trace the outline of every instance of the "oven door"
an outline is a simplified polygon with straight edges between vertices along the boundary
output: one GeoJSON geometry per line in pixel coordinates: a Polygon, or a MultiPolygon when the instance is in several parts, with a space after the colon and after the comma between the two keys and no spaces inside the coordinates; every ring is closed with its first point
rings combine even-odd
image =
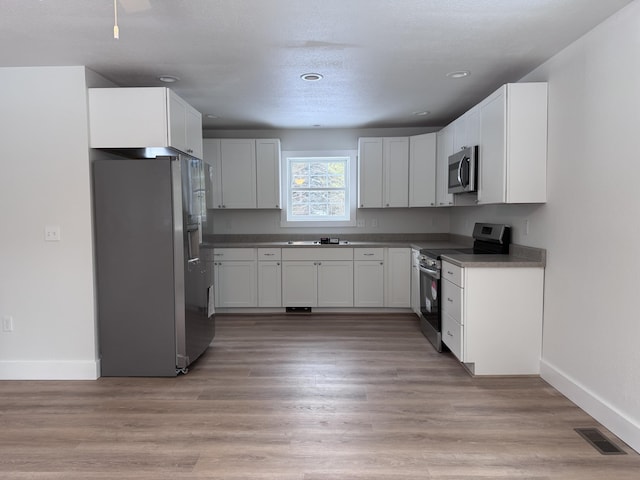
{"type": "Polygon", "coordinates": [[[420,265],[420,297],[421,329],[426,338],[433,344],[437,351],[442,351],[441,334],[441,325],[440,298],[441,288],[440,271],[436,269],[431,269],[420,265]]]}

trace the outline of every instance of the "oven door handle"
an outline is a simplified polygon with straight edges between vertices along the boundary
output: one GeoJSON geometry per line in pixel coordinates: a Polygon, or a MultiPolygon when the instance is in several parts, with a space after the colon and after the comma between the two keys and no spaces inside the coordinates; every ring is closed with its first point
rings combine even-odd
{"type": "Polygon", "coordinates": [[[420,265],[419,268],[420,272],[424,273],[430,276],[436,278],[434,279],[438,279],[440,278],[440,274],[438,270],[434,270],[428,269],[420,265]]]}

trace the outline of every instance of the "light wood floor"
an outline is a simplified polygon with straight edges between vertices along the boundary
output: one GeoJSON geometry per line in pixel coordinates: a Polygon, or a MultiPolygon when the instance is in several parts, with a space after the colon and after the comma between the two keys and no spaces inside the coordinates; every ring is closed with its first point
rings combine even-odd
{"type": "Polygon", "coordinates": [[[179,480],[212,479],[331,480],[516,479],[640,479],[640,456],[539,378],[471,378],[450,354],[437,354],[420,333],[416,320],[410,315],[374,316],[278,316],[219,316],[214,344],[185,377],[169,378],[102,378],[97,381],[66,382],[0,381],[0,478],[49,480],[130,479],[179,480]],[[572,430],[577,427],[598,427],[629,454],[603,457],[572,430]]]}

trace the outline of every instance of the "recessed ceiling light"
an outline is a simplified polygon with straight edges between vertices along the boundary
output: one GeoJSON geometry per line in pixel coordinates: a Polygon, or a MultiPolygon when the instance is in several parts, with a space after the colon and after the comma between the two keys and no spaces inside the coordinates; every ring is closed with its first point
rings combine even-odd
{"type": "Polygon", "coordinates": [[[466,77],[470,75],[470,71],[462,70],[460,71],[456,71],[450,72],[446,74],[447,77],[457,79],[466,77]]]}
{"type": "Polygon", "coordinates": [[[322,126],[319,124],[315,124],[311,126],[315,128],[319,128],[322,126]]]}
{"type": "Polygon", "coordinates": [[[318,73],[308,73],[301,75],[300,78],[305,81],[314,82],[323,79],[323,75],[318,73]]]}
{"type": "Polygon", "coordinates": [[[430,114],[432,112],[428,111],[417,111],[412,113],[414,114],[412,115],[421,116],[426,116],[430,114]]]}
{"type": "Polygon", "coordinates": [[[218,119],[219,117],[217,115],[211,114],[205,114],[206,118],[211,119],[218,119]]]}
{"type": "Polygon", "coordinates": [[[175,76],[169,75],[162,75],[158,77],[158,80],[165,83],[174,83],[180,80],[180,78],[175,76]]]}

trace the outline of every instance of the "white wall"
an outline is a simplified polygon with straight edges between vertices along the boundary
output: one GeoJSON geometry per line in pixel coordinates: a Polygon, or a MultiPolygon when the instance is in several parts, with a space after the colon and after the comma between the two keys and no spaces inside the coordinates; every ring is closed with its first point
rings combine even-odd
{"type": "Polygon", "coordinates": [[[505,221],[513,224],[517,243],[547,248],[548,255],[545,282],[543,377],[638,451],[640,447],[640,326],[638,281],[640,268],[640,200],[638,196],[640,106],[640,1],[635,1],[527,76],[524,81],[549,81],[548,203],[543,206],[509,206],[454,209],[451,219],[451,232],[469,234],[467,226],[475,221],[505,221]],[[524,218],[530,219],[530,234],[523,235],[524,218]]]}
{"type": "Polygon", "coordinates": [[[0,68],[0,142],[3,154],[0,190],[0,316],[13,316],[14,332],[0,332],[0,379],[95,379],[98,375],[94,303],[92,231],[85,67],[27,68],[0,68]],[[62,241],[58,242],[44,242],[44,229],[47,224],[61,226],[62,241]]]}
{"type": "MultiPolygon", "coordinates": [[[[281,216],[279,211],[269,210],[209,210],[208,233],[221,234],[281,234],[285,235],[306,234],[376,234],[399,233],[446,233],[449,229],[449,212],[445,209],[413,208],[392,208],[390,209],[357,209],[357,218],[366,222],[364,227],[319,228],[293,227],[284,228],[280,226],[281,216]]],[[[406,136],[436,131],[438,128],[416,128],[354,129],[320,129],[262,130],[208,130],[203,135],[208,138],[280,138],[282,151],[357,150],[359,137],[406,136]]]]}

